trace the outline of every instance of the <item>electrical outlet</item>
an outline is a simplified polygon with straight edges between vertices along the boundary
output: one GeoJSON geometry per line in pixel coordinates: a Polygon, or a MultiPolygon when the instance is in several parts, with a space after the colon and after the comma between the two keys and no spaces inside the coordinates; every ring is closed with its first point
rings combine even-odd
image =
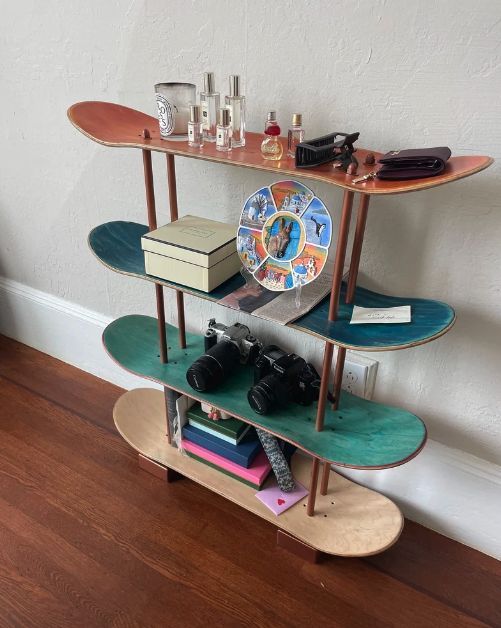
{"type": "Polygon", "coordinates": [[[342,389],[350,393],[366,399],[371,399],[373,395],[378,364],[378,361],[351,352],[347,352],[344,367],[342,385],[342,389]]]}

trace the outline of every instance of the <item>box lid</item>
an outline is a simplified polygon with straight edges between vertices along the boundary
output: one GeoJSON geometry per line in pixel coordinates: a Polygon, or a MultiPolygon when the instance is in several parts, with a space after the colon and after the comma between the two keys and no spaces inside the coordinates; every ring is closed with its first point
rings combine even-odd
{"type": "Polygon", "coordinates": [[[151,240],[209,256],[219,250],[234,242],[236,238],[236,226],[200,217],[188,215],[148,233],[143,236],[143,240],[151,240]]]}

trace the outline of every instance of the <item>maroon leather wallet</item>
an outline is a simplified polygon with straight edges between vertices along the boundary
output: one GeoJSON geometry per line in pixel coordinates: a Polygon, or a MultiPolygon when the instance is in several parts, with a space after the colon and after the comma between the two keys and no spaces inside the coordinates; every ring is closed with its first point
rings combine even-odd
{"type": "Polygon", "coordinates": [[[411,149],[391,151],[383,156],[379,161],[382,165],[377,173],[377,177],[381,179],[396,180],[423,178],[438,175],[445,169],[446,163],[452,154],[448,147],[436,147],[425,149],[411,149]]]}

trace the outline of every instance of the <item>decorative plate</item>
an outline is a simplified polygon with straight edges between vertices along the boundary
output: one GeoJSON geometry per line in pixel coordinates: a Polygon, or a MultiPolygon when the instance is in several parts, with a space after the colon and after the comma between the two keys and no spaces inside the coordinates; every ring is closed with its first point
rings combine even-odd
{"type": "Polygon", "coordinates": [[[284,291],[312,282],[320,273],[325,265],[332,234],[332,222],[325,205],[311,190],[299,182],[286,180],[258,190],[247,199],[242,210],[237,237],[237,247],[240,258],[245,268],[266,288],[273,291],[284,291]]]}

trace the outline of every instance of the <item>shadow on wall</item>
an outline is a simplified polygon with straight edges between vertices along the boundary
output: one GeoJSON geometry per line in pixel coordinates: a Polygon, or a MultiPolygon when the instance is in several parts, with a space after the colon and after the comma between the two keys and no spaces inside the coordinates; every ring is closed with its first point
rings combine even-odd
{"type": "MultiPolygon", "coordinates": [[[[16,334],[17,330],[16,325],[16,319],[11,301],[11,297],[2,281],[7,275],[4,262],[5,256],[9,255],[9,242],[13,241],[4,223],[0,222],[0,233],[1,235],[0,242],[0,327],[1,333],[14,338],[18,337],[16,334]]],[[[6,215],[0,205],[0,217],[6,215]]]]}

